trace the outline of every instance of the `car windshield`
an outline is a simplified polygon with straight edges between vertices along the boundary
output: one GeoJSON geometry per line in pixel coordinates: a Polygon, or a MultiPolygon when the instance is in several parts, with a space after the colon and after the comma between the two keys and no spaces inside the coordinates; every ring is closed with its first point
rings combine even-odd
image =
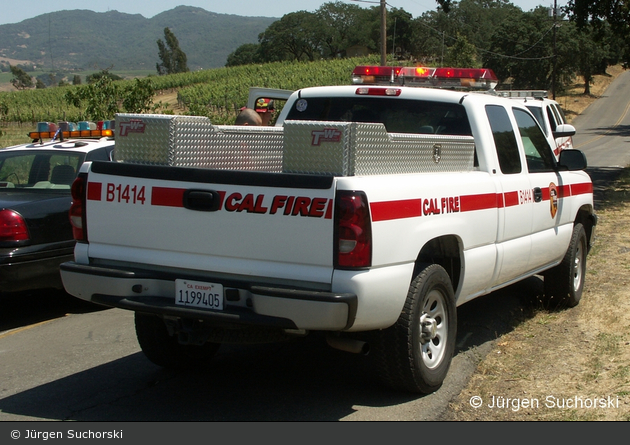
{"type": "Polygon", "coordinates": [[[70,190],[70,187],[76,176],[78,169],[86,156],[82,153],[59,151],[4,151],[0,151],[0,189],[7,191],[11,189],[48,190],[70,190]]]}

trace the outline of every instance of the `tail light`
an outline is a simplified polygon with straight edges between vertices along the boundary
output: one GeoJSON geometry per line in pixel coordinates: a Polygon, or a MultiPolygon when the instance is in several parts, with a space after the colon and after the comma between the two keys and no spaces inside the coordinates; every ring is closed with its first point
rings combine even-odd
{"type": "Polygon", "coordinates": [[[336,262],[335,267],[344,268],[365,268],[371,266],[372,248],[371,223],[367,198],[363,192],[339,191],[336,200],[336,235],[335,254],[336,262]]]}
{"type": "Polygon", "coordinates": [[[74,240],[87,242],[87,231],[85,215],[86,180],[86,174],[80,174],[74,181],[71,187],[72,202],[69,213],[70,222],[72,226],[74,240]]]}
{"type": "Polygon", "coordinates": [[[0,211],[0,242],[13,241],[25,241],[30,239],[28,230],[24,218],[18,213],[12,210],[4,209],[0,211]]]}

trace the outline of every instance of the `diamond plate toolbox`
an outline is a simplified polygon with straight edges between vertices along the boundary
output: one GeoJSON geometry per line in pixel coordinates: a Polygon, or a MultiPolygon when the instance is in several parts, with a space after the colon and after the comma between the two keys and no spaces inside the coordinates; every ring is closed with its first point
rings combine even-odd
{"type": "Polygon", "coordinates": [[[294,173],[330,174],[344,176],[430,172],[445,172],[468,171],[473,169],[475,145],[473,136],[459,136],[416,134],[386,133],[385,125],[378,123],[284,121],[284,146],[283,171],[294,173]]]}
{"type": "Polygon", "coordinates": [[[283,129],[279,127],[227,126],[213,125],[207,117],[199,116],[190,116],[118,113],[116,117],[116,145],[115,156],[117,161],[129,163],[186,167],[282,172],[283,129]]]}

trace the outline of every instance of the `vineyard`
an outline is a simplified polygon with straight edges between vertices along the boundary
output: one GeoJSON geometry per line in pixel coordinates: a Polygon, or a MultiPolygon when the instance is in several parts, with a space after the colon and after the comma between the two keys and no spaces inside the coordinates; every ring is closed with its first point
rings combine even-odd
{"type": "MultiPolygon", "coordinates": [[[[356,64],[378,64],[378,58],[355,58],[315,62],[280,62],[267,64],[238,66],[161,76],[149,76],[155,91],[177,90],[177,107],[185,109],[187,114],[208,116],[217,124],[231,123],[235,115],[234,110],[246,105],[249,86],[287,89],[291,90],[310,86],[344,84],[349,83],[352,70],[356,64]]],[[[86,114],[86,107],[71,105],[66,98],[68,91],[89,87],[86,85],[80,85],[8,92],[0,92],[0,123],[33,123],[41,121],[78,121],[91,118],[86,114]]],[[[171,112],[174,104],[158,103],[154,111],[167,114],[171,112]]],[[[122,91],[127,86],[132,84],[134,80],[118,81],[122,91]]],[[[126,111],[120,107],[118,111],[126,111]]]]}

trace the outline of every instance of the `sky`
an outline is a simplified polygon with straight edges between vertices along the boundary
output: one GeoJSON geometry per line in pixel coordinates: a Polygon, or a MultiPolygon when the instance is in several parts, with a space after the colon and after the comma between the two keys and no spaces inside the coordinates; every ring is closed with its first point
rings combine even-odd
{"type": "MultiPolygon", "coordinates": [[[[211,12],[244,16],[281,17],[286,14],[300,10],[313,12],[323,5],[334,0],[275,0],[271,1],[249,0],[235,0],[231,1],[219,0],[100,0],[96,2],[90,2],[71,0],[66,0],[62,2],[35,0],[20,0],[16,6],[15,0],[0,0],[0,24],[17,23],[42,14],[64,10],[86,9],[98,12],[105,12],[112,10],[130,14],[140,14],[146,18],[150,18],[162,12],[170,10],[180,5],[193,6],[199,7],[211,12]]],[[[404,9],[415,18],[430,10],[436,10],[438,3],[434,0],[388,0],[387,4],[393,7],[404,9]]],[[[510,0],[513,4],[519,7],[524,11],[530,11],[540,5],[548,7],[553,6],[554,0],[510,0]]],[[[340,0],[348,3],[368,7],[380,4],[380,0],[340,0]]],[[[558,7],[566,5],[567,0],[557,0],[558,7]]]]}

